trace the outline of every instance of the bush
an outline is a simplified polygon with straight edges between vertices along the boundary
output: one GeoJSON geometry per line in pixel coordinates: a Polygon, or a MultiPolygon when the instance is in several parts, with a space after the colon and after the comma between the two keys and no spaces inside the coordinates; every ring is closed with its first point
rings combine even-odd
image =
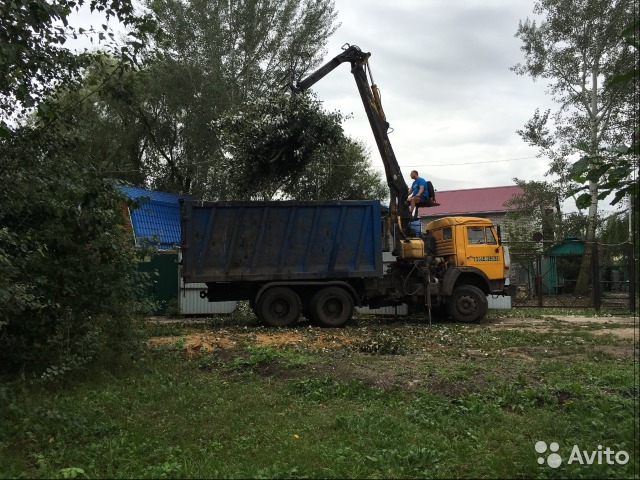
{"type": "Polygon", "coordinates": [[[0,372],[14,374],[20,371],[30,376],[52,379],[85,367],[105,353],[123,354],[136,343],[132,318],[145,307],[140,293],[146,277],[137,271],[137,256],[142,253],[135,249],[123,215],[126,200],[92,166],[75,163],[67,153],[74,148],[74,141],[66,139],[50,126],[46,129],[26,126],[0,141],[0,149],[3,153],[0,169],[0,203],[3,207],[0,214],[0,372]]]}

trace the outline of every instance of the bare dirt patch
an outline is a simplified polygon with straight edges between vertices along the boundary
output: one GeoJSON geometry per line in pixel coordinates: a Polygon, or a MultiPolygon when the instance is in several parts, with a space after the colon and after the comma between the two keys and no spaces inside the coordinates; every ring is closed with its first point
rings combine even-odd
{"type": "Polygon", "coordinates": [[[638,340],[640,336],[638,329],[634,328],[623,327],[621,328],[612,328],[604,330],[595,330],[590,332],[596,335],[603,335],[610,334],[615,336],[621,339],[630,340],[638,340]]]}
{"type": "Polygon", "coordinates": [[[271,346],[292,345],[298,345],[307,348],[338,348],[359,340],[361,338],[343,335],[337,335],[332,331],[324,329],[315,329],[309,328],[304,331],[296,330],[282,331],[278,331],[274,333],[261,333],[255,334],[255,342],[259,345],[271,346]]]}
{"type": "Polygon", "coordinates": [[[153,346],[162,346],[179,345],[187,351],[192,352],[207,350],[230,349],[235,347],[237,342],[226,337],[200,332],[195,332],[180,336],[171,336],[153,337],[148,340],[148,345],[153,346]]]}
{"type": "Polygon", "coordinates": [[[147,343],[151,346],[166,346],[177,345],[189,353],[204,351],[209,351],[233,349],[242,344],[249,344],[257,346],[284,347],[298,346],[307,349],[330,349],[339,348],[362,339],[357,336],[350,336],[342,331],[338,333],[334,330],[315,328],[280,330],[266,330],[262,332],[256,332],[251,330],[243,331],[232,331],[204,332],[200,330],[190,332],[187,327],[184,334],[179,336],[158,336],[150,338],[147,343]]]}
{"type": "Polygon", "coordinates": [[[603,335],[610,334],[621,339],[632,340],[640,338],[640,333],[638,323],[638,318],[628,317],[593,317],[571,316],[545,316],[541,319],[522,318],[488,319],[481,324],[493,327],[510,330],[517,330],[534,331],[542,333],[547,333],[568,327],[583,327],[590,333],[597,335],[603,335]]]}

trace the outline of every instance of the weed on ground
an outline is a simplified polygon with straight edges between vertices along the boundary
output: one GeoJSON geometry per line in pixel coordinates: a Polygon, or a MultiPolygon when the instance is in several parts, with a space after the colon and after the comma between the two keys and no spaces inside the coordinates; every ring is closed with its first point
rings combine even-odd
{"type": "Polygon", "coordinates": [[[637,405],[637,342],[610,333],[618,326],[595,328],[542,317],[501,324],[497,317],[476,326],[443,322],[430,325],[420,318],[394,319],[357,318],[345,329],[319,329],[303,323],[292,329],[265,329],[250,318],[230,316],[200,322],[148,323],[149,342],[145,354],[127,371],[116,374],[99,373],[83,383],[62,387],[46,387],[12,380],[0,386],[0,476],[6,478],[532,478],[638,478],[637,405]]]}

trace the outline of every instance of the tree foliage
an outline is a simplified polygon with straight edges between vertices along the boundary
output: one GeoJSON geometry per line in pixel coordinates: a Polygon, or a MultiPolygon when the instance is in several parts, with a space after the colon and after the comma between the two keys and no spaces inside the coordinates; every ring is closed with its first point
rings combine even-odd
{"type": "Polygon", "coordinates": [[[378,198],[386,196],[378,175],[369,169],[366,151],[344,137],[341,124],[344,119],[339,112],[325,112],[319,102],[307,97],[293,98],[284,91],[291,75],[302,75],[321,58],[323,44],[335,28],[333,1],[281,2],[240,2],[232,5],[215,0],[188,3],[164,0],[148,3],[158,16],[164,34],[157,39],[162,59],[150,58],[140,71],[117,71],[117,65],[102,58],[87,69],[85,89],[64,98],[64,104],[76,104],[79,98],[89,95],[81,109],[74,109],[74,128],[77,136],[92,139],[78,155],[104,172],[126,181],[212,200],[225,200],[237,198],[378,198]],[[313,186],[307,189],[295,187],[296,181],[313,186]],[[337,166],[333,168],[313,167],[324,162],[337,166]],[[259,26],[255,29],[246,29],[247,24],[259,26]],[[103,87],[91,94],[97,84],[103,87]]]}
{"type": "MultiPolygon", "coordinates": [[[[605,82],[622,71],[633,67],[636,56],[620,39],[618,33],[633,15],[633,3],[629,0],[537,0],[533,11],[545,18],[539,23],[528,19],[520,23],[516,36],[521,39],[525,62],[512,68],[517,73],[549,81],[549,92],[559,107],[554,113],[536,111],[532,118],[519,133],[526,142],[540,149],[540,153],[551,160],[549,173],[558,175],[564,187],[571,195],[575,190],[572,181],[571,158],[580,153],[579,144],[585,147],[593,164],[602,147],[619,145],[631,137],[632,132],[629,128],[635,110],[631,106],[635,98],[631,87],[623,83],[605,82]]],[[[596,227],[600,184],[609,182],[606,170],[599,170],[597,165],[589,170],[595,173],[587,180],[588,199],[579,201],[579,207],[588,206],[587,250],[576,289],[578,293],[585,293],[588,285],[589,250],[596,237],[596,227]]]]}
{"type": "Polygon", "coordinates": [[[362,142],[355,141],[347,137],[343,137],[332,149],[319,149],[297,180],[284,189],[284,194],[289,198],[301,200],[309,199],[320,200],[349,200],[378,199],[385,203],[389,195],[389,188],[381,173],[371,168],[370,153],[362,142]]]}
{"type": "MultiPolygon", "coordinates": [[[[125,96],[102,98],[101,107],[114,105],[114,100],[128,102],[129,115],[116,120],[140,125],[144,131],[136,146],[130,145],[129,151],[139,153],[141,164],[134,163],[130,169],[140,168],[149,184],[156,188],[210,198],[232,198],[237,180],[214,131],[209,129],[210,122],[220,119],[246,102],[256,102],[268,97],[286,85],[291,68],[310,68],[322,57],[324,44],[335,29],[335,12],[332,0],[278,1],[249,0],[241,2],[206,0],[187,2],[175,0],[157,0],[147,4],[156,14],[164,35],[157,39],[157,46],[163,53],[162,60],[147,62],[144,72],[125,78],[118,88],[125,96]],[[298,59],[303,52],[306,61],[301,65],[298,59]]],[[[116,110],[123,112],[120,106],[115,106],[116,110]]]]}
{"type": "Polygon", "coordinates": [[[133,317],[142,306],[139,295],[144,279],[137,271],[136,257],[130,232],[124,226],[125,199],[117,194],[112,183],[106,181],[89,165],[74,162],[65,153],[75,145],[52,126],[45,132],[37,129],[25,128],[15,132],[10,139],[0,141],[4,160],[0,173],[0,203],[4,206],[0,215],[0,369],[6,373],[20,370],[45,377],[56,377],[85,367],[108,351],[122,353],[131,347],[135,340],[132,327],[133,317]]]}
{"type": "Polygon", "coordinates": [[[339,113],[327,114],[321,110],[319,103],[308,96],[300,95],[292,96],[287,94],[262,98],[256,101],[243,103],[238,111],[232,111],[211,124],[220,142],[221,149],[245,183],[258,191],[296,179],[319,148],[331,148],[342,135],[341,118],[339,113]]]}
{"type": "MultiPolygon", "coordinates": [[[[86,51],[81,54],[73,53],[64,45],[68,39],[93,33],[69,26],[69,16],[88,2],[84,0],[13,0],[0,3],[0,134],[9,135],[11,128],[9,122],[37,107],[41,116],[50,117],[56,112],[48,110],[42,100],[53,93],[57,87],[64,85],[67,89],[81,80],[82,68],[91,61],[92,54],[86,51]]],[[[134,9],[132,0],[93,0],[88,4],[91,11],[103,14],[105,20],[115,18],[129,29],[125,44],[115,48],[113,43],[106,42],[103,47],[108,48],[124,62],[131,63],[137,50],[143,46],[148,34],[155,30],[155,24],[151,16],[138,14],[134,9]]],[[[107,40],[107,36],[114,37],[105,23],[98,35],[100,40],[107,40]]]]}
{"type": "MultiPolygon", "coordinates": [[[[584,156],[571,165],[570,173],[572,180],[581,184],[592,182],[599,182],[599,189],[598,200],[602,200],[613,194],[611,205],[619,204],[625,197],[630,196],[637,200],[639,192],[637,175],[638,169],[639,145],[637,141],[630,146],[623,145],[611,147],[600,148],[597,154],[590,153],[588,148],[584,143],[580,144],[576,147],[584,152],[584,156]]],[[[591,194],[583,193],[576,197],[576,206],[581,209],[588,208],[591,202],[591,194]]],[[[571,190],[570,194],[575,195],[586,188],[580,186],[571,190]]]]}
{"type": "Polygon", "coordinates": [[[239,110],[230,112],[219,120],[212,123],[212,128],[220,141],[220,146],[240,186],[231,198],[249,198],[270,199],[275,197],[299,199],[343,199],[386,198],[380,176],[367,170],[369,166],[363,147],[345,137],[341,125],[343,118],[339,112],[325,112],[320,104],[311,94],[297,95],[284,94],[244,103],[239,110]]]}
{"type": "Polygon", "coordinates": [[[544,241],[549,242],[562,238],[561,227],[562,216],[559,206],[558,197],[560,192],[558,187],[549,182],[530,181],[514,178],[514,182],[522,189],[522,193],[513,196],[505,205],[513,208],[506,214],[508,240],[515,243],[510,247],[515,253],[533,250],[538,252],[539,244],[530,244],[533,240],[533,233],[538,232],[542,234],[544,241]]]}
{"type": "MultiPolygon", "coordinates": [[[[585,153],[582,158],[573,164],[570,172],[573,180],[581,184],[591,181],[596,181],[604,177],[605,182],[600,184],[600,200],[614,193],[612,205],[618,204],[625,196],[630,196],[636,204],[640,193],[637,180],[638,170],[638,159],[640,155],[640,129],[637,116],[637,106],[640,101],[640,77],[637,61],[630,66],[622,64],[607,81],[608,85],[613,86],[623,85],[632,89],[628,92],[630,110],[622,119],[626,124],[625,130],[632,133],[626,144],[601,147],[596,155],[589,151],[588,146],[580,142],[577,147],[585,153]]],[[[637,54],[640,49],[640,20],[636,17],[629,26],[620,33],[621,42],[637,54]]],[[[588,194],[581,194],[577,200],[578,206],[583,206],[589,201],[588,194]]],[[[577,188],[576,193],[581,190],[577,188]]]]}
{"type": "MultiPolygon", "coordinates": [[[[144,306],[137,294],[142,285],[129,232],[124,229],[123,199],[106,179],[89,163],[77,161],[76,147],[91,140],[70,133],[68,121],[77,104],[69,104],[65,110],[54,98],[57,92],[73,92],[78,88],[86,66],[101,55],[85,53],[75,54],[63,47],[67,37],[84,33],[69,26],[68,17],[83,1],[58,0],[53,2],[17,0],[0,5],[0,185],[0,360],[0,373],[20,372],[44,378],[57,378],[95,362],[109,351],[120,355],[136,341],[131,317],[144,306]]],[[[149,16],[136,14],[130,1],[93,0],[89,8],[115,18],[131,28],[126,44],[107,43],[122,70],[133,66],[135,52],[155,26],[149,16]]],[[[109,32],[105,26],[98,36],[106,41],[109,32]]]]}

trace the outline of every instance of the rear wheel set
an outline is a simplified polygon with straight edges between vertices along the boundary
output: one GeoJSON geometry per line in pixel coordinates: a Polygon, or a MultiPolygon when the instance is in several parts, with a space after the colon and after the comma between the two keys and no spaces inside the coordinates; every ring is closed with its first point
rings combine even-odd
{"type": "Polygon", "coordinates": [[[342,288],[336,286],[324,287],[314,294],[309,301],[304,301],[304,306],[299,296],[293,289],[286,287],[276,287],[270,288],[263,293],[255,304],[254,311],[263,324],[273,327],[289,327],[295,325],[302,314],[313,322],[324,327],[342,327],[349,321],[353,313],[354,302],[350,294],[342,288]]]}
{"type": "Polygon", "coordinates": [[[324,327],[342,327],[352,318],[354,303],[350,294],[342,288],[333,286],[324,288],[317,292],[312,298],[310,304],[310,311],[314,321],[324,327]]]}

